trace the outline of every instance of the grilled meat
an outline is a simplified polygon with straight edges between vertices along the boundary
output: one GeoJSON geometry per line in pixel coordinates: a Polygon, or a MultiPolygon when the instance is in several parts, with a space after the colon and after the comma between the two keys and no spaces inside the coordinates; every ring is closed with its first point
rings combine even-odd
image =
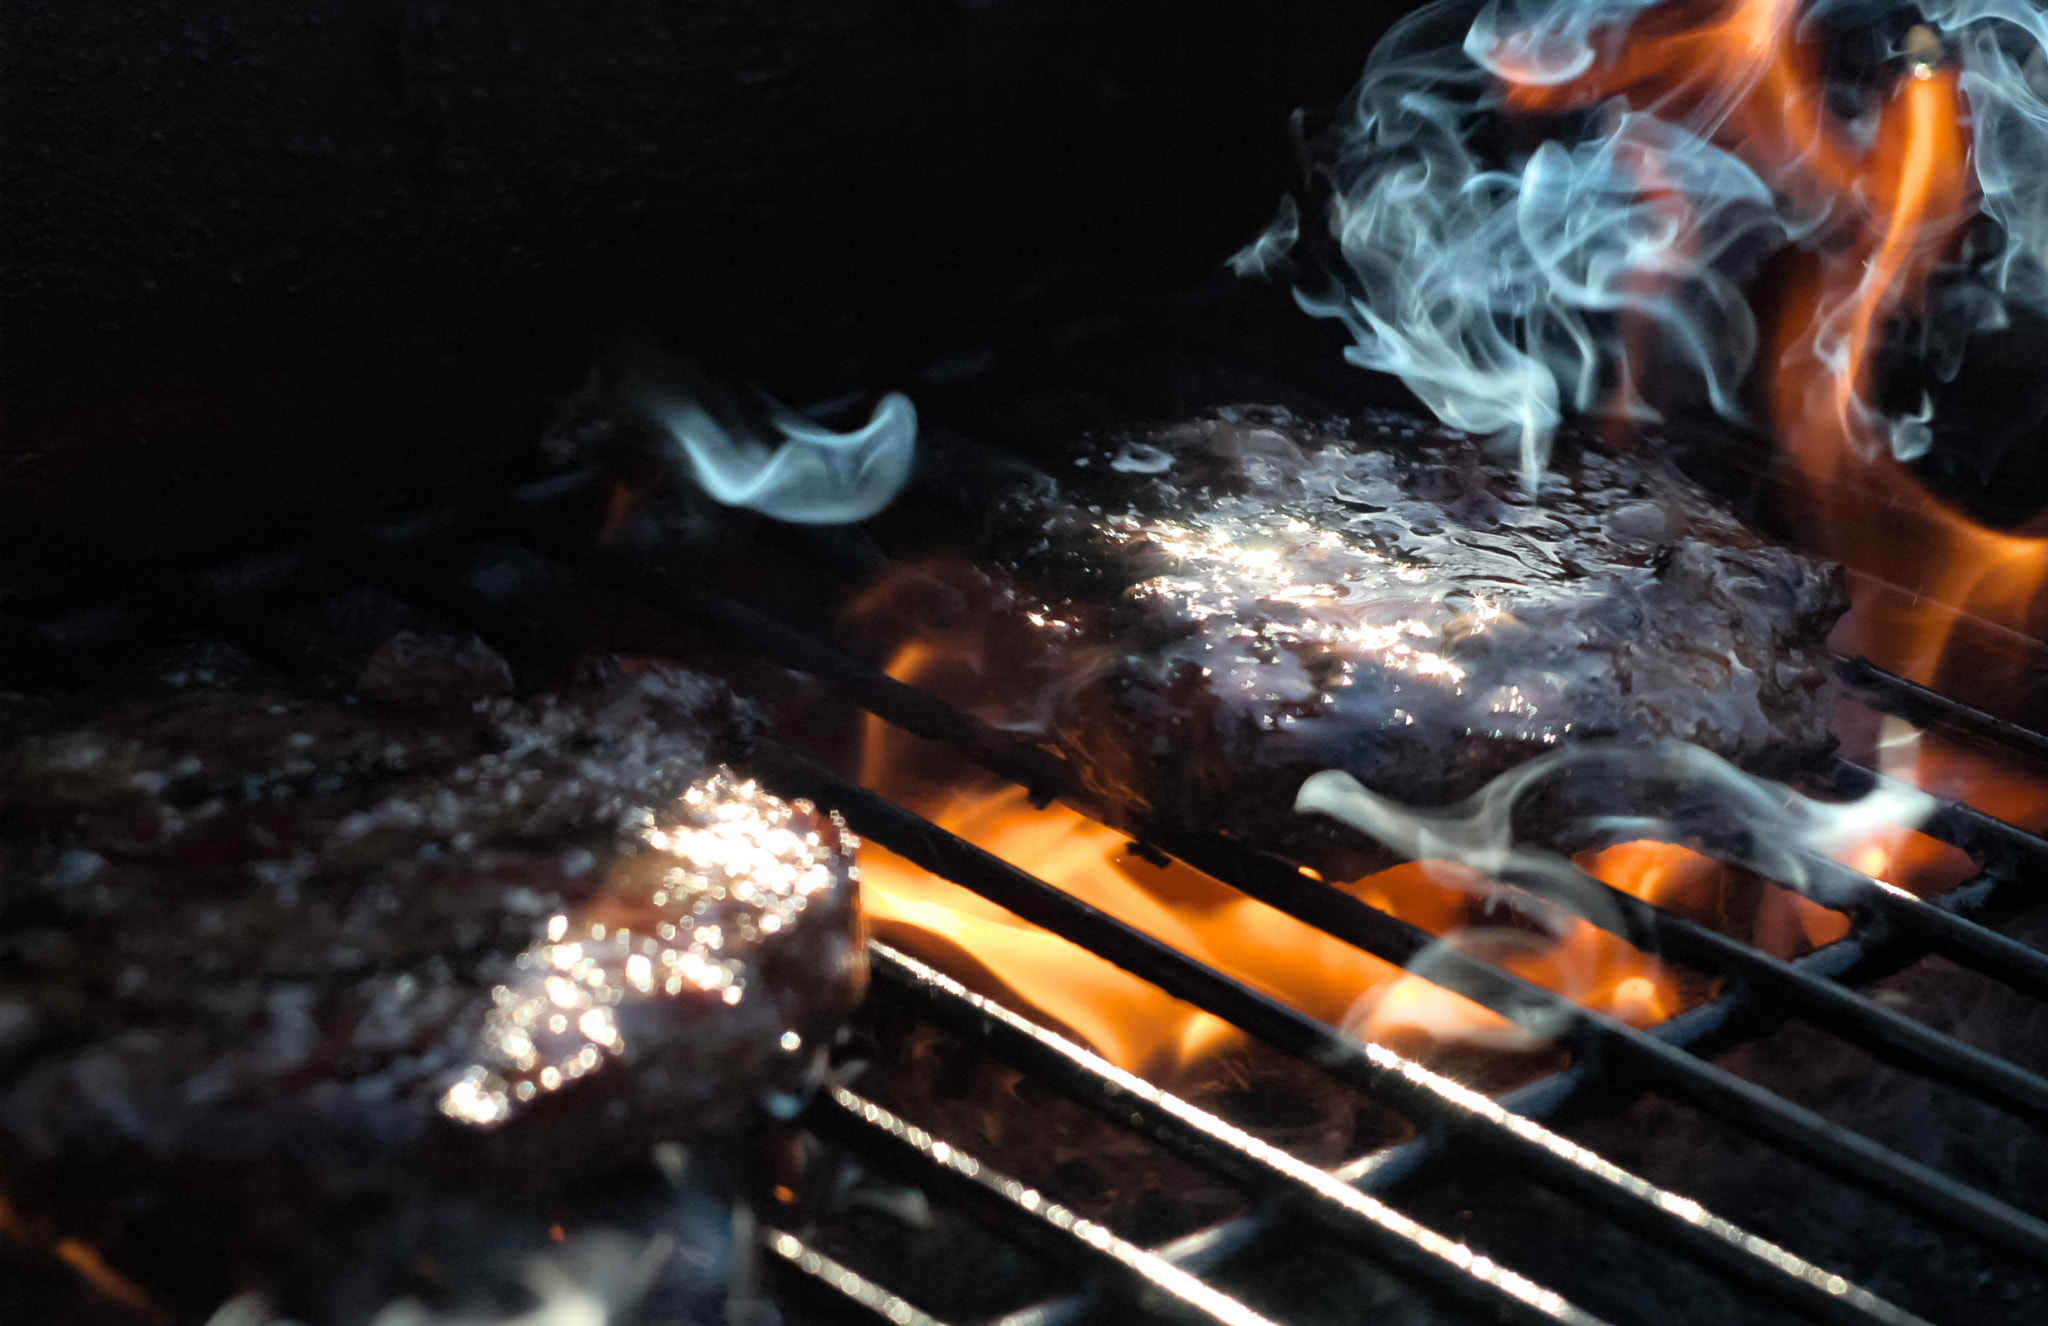
{"type": "Polygon", "coordinates": [[[1020,668],[1038,710],[989,713],[1069,755],[1096,798],[1133,819],[1215,827],[1272,845],[1302,831],[1290,810],[1295,790],[1310,772],[1337,767],[1410,804],[1445,804],[1472,792],[1501,770],[1565,741],[1679,736],[1756,769],[1784,770],[1828,747],[1833,694],[1824,639],[1846,602],[1840,570],[1760,540],[1655,456],[1619,455],[1565,442],[1534,495],[1471,440],[1407,416],[1383,414],[1348,427],[1308,427],[1278,411],[1236,410],[1084,450],[1060,478],[1029,482],[1006,502],[994,552],[1010,575],[900,599],[983,667],[1020,668]]]}
{"type": "Polygon", "coordinates": [[[94,1239],[125,1227],[104,1251],[116,1266],[191,1260],[189,1284],[267,1286],[323,1321],[366,1317],[398,1293],[439,1220],[473,1243],[494,1208],[551,1203],[571,1181],[647,1156],[652,1144],[721,1132],[809,1082],[862,977],[848,835],[805,805],[780,803],[721,766],[745,727],[722,685],[664,668],[594,670],[563,698],[422,705],[454,676],[498,678],[477,651],[406,639],[378,653],[369,680],[409,708],[250,682],[92,705],[0,699],[0,1188],[17,1211],[94,1239]]]}

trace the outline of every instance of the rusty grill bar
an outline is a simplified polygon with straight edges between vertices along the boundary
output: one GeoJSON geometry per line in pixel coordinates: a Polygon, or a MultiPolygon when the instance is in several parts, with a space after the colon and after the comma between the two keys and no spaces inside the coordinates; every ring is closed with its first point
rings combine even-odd
{"type": "MultiPolygon", "coordinates": [[[[1009,1235],[1094,1271],[1093,1290],[1177,1319],[1254,1323],[1266,1320],[1199,1278],[1286,1212],[1338,1235],[1376,1262],[1507,1322],[1599,1323],[1560,1295],[1412,1220],[1373,1196],[1441,1159],[1453,1144],[1478,1147],[1719,1275],[1817,1322],[1912,1323],[1920,1318],[1561,1137],[1541,1122],[1592,1091],[1617,1084],[1657,1090],[1886,1199],[2030,1262],[2048,1264],[2048,1224],[1729,1073],[1703,1058],[1797,1015],[1880,1059],[1938,1078],[2037,1125],[2048,1122],[2048,1080],[1895,1012],[1853,989],[1934,952],[2032,995],[2048,995],[2048,956],[1982,925],[2039,896],[2048,843],[1960,803],[1944,803],[1922,831],[1972,854],[1981,867],[1972,881],[1930,903],[1832,862],[1821,866],[1820,900],[1856,914],[1848,936],[1797,961],[1780,960],[1586,877],[1615,904],[1616,934],[1725,979],[1720,998],[1645,1030],[1608,1018],[1454,949],[1433,979],[1497,1012],[1539,1006],[1564,1017],[1571,1067],[1495,1100],[1301,1014],[864,789],[769,743],[756,754],[756,771],[771,789],[837,809],[860,834],[1391,1105],[1417,1125],[1418,1137],[1329,1172],[1304,1164],[887,945],[870,944],[880,997],[909,1001],[1011,1061],[1044,1074],[1076,1098],[1211,1169],[1268,1203],[1254,1214],[1155,1250],[1140,1249],[842,1085],[825,1091],[803,1121],[933,1190],[951,1191],[1009,1235]]],[[[362,527],[337,541],[298,550],[277,585],[375,585],[473,629],[516,660],[565,656],[558,625],[525,604],[495,600],[440,572],[435,556],[479,539],[502,539],[688,633],[712,633],[761,662],[813,675],[868,712],[1024,786],[1039,805],[1056,798],[1290,916],[1399,966],[1431,940],[1427,932],[1304,877],[1293,864],[1191,826],[1120,822],[1087,803],[1058,757],[1016,741],[808,633],[592,542],[562,509],[597,486],[586,472],[362,527]]],[[[202,625],[256,656],[298,673],[319,667],[274,626],[289,592],[226,593],[222,577],[163,574],[130,585],[98,606],[0,624],[0,665],[44,675],[92,667],[145,621],[161,632],[202,625]]],[[[2048,738],[1957,704],[1858,660],[1837,660],[1845,685],[1871,708],[2035,757],[2048,752],[2048,738]]],[[[935,1321],[914,1303],[781,1230],[765,1230],[763,1246],[796,1279],[903,1326],[935,1321]]],[[[1870,790],[1882,776],[1838,758],[1812,780],[1818,790],[1847,797],[1870,790]]],[[[1046,1326],[1084,1311],[1087,1298],[1052,1302],[1009,1319],[1046,1326]]]]}

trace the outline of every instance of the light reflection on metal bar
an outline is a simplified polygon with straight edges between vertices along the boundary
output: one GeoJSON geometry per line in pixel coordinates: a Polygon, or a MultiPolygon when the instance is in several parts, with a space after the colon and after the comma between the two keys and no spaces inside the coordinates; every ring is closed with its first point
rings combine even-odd
{"type": "MultiPolygon", "coordinates": [[[[1600,1049],[1650,1083],[1756,1136],[1791,1151],[1854,1183],[1902,1200],[1924,1203],[1986,1235],[2033,1255],[2048,1252],[2048,1226],[2035,1222],[2021,1233],[1992,1199],[1884,1149],[1671,1044],[1665,1038],[1618,1021],[1453,947],[1439,952],[1430,980],[1510,1019],[1530,1008],[1563,1021],[1567,1043],[1600,1049]]],[[[1623,937],[1655,949],[1647,934],[1669,937],[1680,961],[1746,978],[1752,989],[1841,1032],[1865,1048],[1933,1070],[1938,1078],[2034,1118],[2048,1117],[2048,1080],[1877,1004],[1837,982],[1870,948],[1857,940],[1840,941],[1798,962],[1784,962],[1664,912],[1581,873],[1585,888],[1609,894],[1628,924],[1613,927],[1623,937]]],[[[1351,895],[1307,881],[1292,867],[1230,839],[1180,834],[1156,843],[1187,863],[1292,917],[1389,962],[1404,963],[1428,936],[1351,895]]],[[[1512,904],[1520,890],[1506,888],[1498,896],[1512,904]]],[[[2022,1227],[2032,1219],[2013,1212],[2022,1227]]]]}
{"type": "MultiPolygon", "coordinates": [[[[2019,942],[1969,917],[1983,891],[1966,886],[1932,899],[1924,899],[1846,866],[1823,859],[1808,864],[1821,876],[1823,904],[1836,905],[1831,899],[1866,908],[1885,923],[1895,936],[1914,940],[1929,949],[2035,997],[2048,997],[2048,953],[2019,942]]],[[[2042,865],[2031,858],[2048,844],[1995,820],[1995,831],[1957,818],[1962,815],[1988,820],[1960,803],[1946,802],[1920,831],[1980,857],[1988,875],[2020,865],[2042,865]],[[2001,862],[2001,855],[2021,858],[2001,862]]],[[[1900,786],[1888,777],[1838,759],[1818,782],[1829,791],[1851,798],[1887,785],[1900,786]]]]}
{"type": "MultiPolygon", "coordinates": [[[[884,799],[764,741],[756,750],[755,766],[783,795],[807,797],[840,810],[863,836],[1229,1022],[1370,1092],[1385,1094],[1399,1108],[1464,1131],[1477,1142],[1499,1146],[1537,1174],[1626,1220],[1657,1217],[1646,1230],[1751,1281],[1772,1264],[1744,1231],[1629,1173],[1492,1101],[1385,1049],[1338,1032],[884,799]]],[[[1743,1120],[1759,1136],[1796,1151],[1844,1178],[1959,1226],[2024,1257],[2048,1260],[2048,1224],[1889,1149],[1611,1018],[1580,1009],[1581,1021],[1600,1029],[1608,1044],[1634,1051],[1634,1067],[1691,1103],[1743,1120]]]]}
{"type": "Polygon", "coordinates": [[[1471,1295],[1480,1286],[1489,1307],[1513,1310],[1520,1319],[1600,1326],[1599,1319],[1548,1289],[1404,1215],[1365,1193],[1118,1067],[1076,1043],[970,991],[940,971],[886,945],[870,941],[877,970],[923,988],[929,994],[957,1004],[991,1031],[1000,1026],[1042,1053],[1065,1061],[1134,1115],[1177,1124],[1263,1174],[1266,1188],[1287,1191],[1319,1214],[1345,1213],[1339,1224],[1440,1286],[1471,1295]]]}
{"type": "MultiPolygon", "coordinates": [[[[1581,886],[1609,898],[1625,923],[1597,922],[1630,942],[1703,971],[1742,982],[1777,1009],[1805,1017],[1867,1051],[2038,1122],[2048,1122],[2048,1079],[1913,1019],[1819,973],[1749,946],[1709,927],[1665,912],[1572,866],[1581,886]]],[[[1503,877],[1508,887],[1498,896],[1520,912],[1541,906],[1503,877]]],[[[1602,1016],[1588,1011],[1579,1021],[1600,1021],[1602,1016]]]]}
{"type": "Polygon", "coordinates": [[[1266,1318],[1184,1270],[1112,1233],[1107,1227],[1077,1215],[1029,1185],[982,1164],[979,1160],[842,1086],[833,1085],[825,1099],[863,1125],[888,1136],[932,1164],[996,1197],[1012,1210],[1033,1216],[1079,1251],[1116,1264],[1159,1297],[1162,1304],[1225,1326],[1274,1326],[1266,1318]]]}
{"type": "Polygon", "coordinates": [[[1893,714],[1922,727],[1945,728],[1974,740],[1995,743],[2040,759],[2048,759],[2048,736],[1982,711],[1884,669],[1863,657],[1832,656],[1837,674],[1856,699],[1881,712],[1893,714]]]}
{"type": "Polygon", "coordinates": [[[763,1246],[780,1257],[798,1271],[823,1286],[843,1295],[894,1326],[945,1326],[940,1321],[832,1259],[808,1247],[794,1235],[770,1228],[764,1231],[763,1246]]]}
{"type": "MultiPolygon", "coordinates": [[[[1197,1131],[1308,1192],[1301,1194],[1333,1203],[1382,1231],[1392,1225],[1398,1237],[1414,1239],[1464,1273],[1503,1291],[1514,1305],[1555,1321],[1590,1322],[1595,1319],[1557,1294],[1499,1267],[1367,1196],[1361,1187],[1393,1164],[1399,1148],[1390,1148],[1333,1173],[1307,1165],[1103,1059],[1083,1047],[992,1000],[976,994],[933,967],[875,940],[869,944],[877,976],[907,983],[930,997],[959,1007],[959,1025],[977,1024],[989,1036],[1000,1026],[1042,1053],[1066,1060],[1121,1106],[1136,1105],[1197,1131]],[[1518,1283],[1499,1285],[1490,1275],[1496,1271],[1518,1283]]],[[[1779,1246],[1720,1222],[1743,1241],[1744,1248],[1784,1274],[1800,1305],[1832,1321],[1926,1326],[1922,1319],[1779,1246]]],[[[1211,1266],[1251,1242],[1265,1222],[1255,1217],[1211,1227],[1157,1250],[1157,1255],[1182,1266],[1211,1266]]],[[[1707,1221],[1718,1219],[1684,1198],[1675,1198],[1707,1221]]]]}

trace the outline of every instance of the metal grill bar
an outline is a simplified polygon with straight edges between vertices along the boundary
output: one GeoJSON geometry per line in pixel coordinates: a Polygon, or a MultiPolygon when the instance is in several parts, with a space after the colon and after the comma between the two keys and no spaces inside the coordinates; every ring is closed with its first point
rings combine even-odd
{"type": "Polygon", "coordinates": [[[1807,856],[1804,861],[1814,882],[1813,897],[1826,906],[1855,908],[1867,917],[1863,929],[1879,941],[1908,939],[2036,997],[2048,997],[2048,954],[1965,919],[1943,904],[1954,894],[1930,901],[1823,857],[1807,856]]]}
{"type": "Polygon", "coordinates": [[[1759,996],[1831,1029],[1884,1058],[1921,1069],[2036,1120],[2048,1120],[2048,1080],[1939,1032],[1851,990],[1702,925],[1673,915],[1574,868],[1580,886],[1600,891],[1613,905],[1626,924],[1614,927],[1600,917],[1587,918],[1645,949],[1664,953],[1701,970],[1743,982],[1759,996]]]}
{"type": "MultiPolygon", "coordinates": [[[[1667,1192],[1477,1093],[1372,1043],[1358,1041],[1179,952],[878,796],[845,783],[809,763],[769,748],[756,763],[769,786],[839,809],[855,830],[924,868],[964,887],[1281,1049],[1386,1100],[1413,1118],[1452,1128],[1474,1143],[1496,1150],[1541,1178],[1717,1269],[1743,1280],[1766,1274],[1787,1275],[1772,1245],[1678,1195],[1667,1192]]],[[[1929,1208],[1960,1223],[1986,1225],[2030,1255],[2048,1255],[2048,1226],[1930,1172],[1929,1208]]],[[[1864,1141],[1877,1161],[1890,1154],[1864,1141]]]]}
{"type": "MultiPolygon", "coordinates": [[[[1441,1157],[1449,1144],[1446,1133],[1423,1132],[1412,1140],[1381,1148],[1337,1167],[1331,1175],[1366,1192],[1385,1192],[1401,1185],[1441,1157]]],[[[1159,1255],[1197,1272],[1222,1262],[1251,1244],[1274,1223],[1270,1214],[1262,1211],[1206,1228],[1156,1249],[1159,1255]]],[[[1541,1122],[1562,1108],[1597,1077],[1583,1061],[1504,1095],[1500,1103],[1515,1114],[1541,1122]]],[[[1704,1005],[1658,1025],[1651,1033],[1678,1046],[1697,1043],[1723,1029],[1729,1021],[1727,1002],[1704,1005]]],[[[1059,1326],[1078,1317],[1085,1306],[1079,1298],[1048,1303],[1004,1317],[998,1326],[1059,1326]]]]}
{"type": "Polygon", "coordinates": [[[1439,1286],[1521,1321],[1562,1322],[1594,1326],[1599,1320],[1553,1293],[1493,1263],[1309,1165],[1134,1075],[1001,1005],[974,994],[939,971],[883,944],[870,942],[871,969],[897,989],[914,993],[957,1029],[1002,1044],[1009,1055],[1082,1087],[1085,1095],[1116,1120],[1145,1131],[1267,1195],[1293,1198],[1301,1209],[1341,1233],[1368,1244],[1399,1265],[1439,1286]]]}
{"type": "Polygon", "coordinates": [[[1883,669],[1864,657],[1832,656],[1838,676],[1853,696],[1879,711],[1901,717],[1922,728],[1932,728],[1999,745],[2048,761],[2048,736],[1948,698],[1920,684],[1883,669]]]}
{"type": "MultiPolygon", "coordinates": [[[[1276,1212],[1266,1209],[1194,1232],[1155,1249],[1158,1255],[1198,1274],[1219,1265],[1250,1246],[1260,1235],[1272,1227],[1276,1212]]],[[[1439,1156],[1446,1144],[1446,1134],[1426,1131],[1410,1141],[1373,1152],[1331,1170],[1332,1177],[1365,1193],[1386,1191],[1439,1156]]],[[[1077,1298],[1047,1303],[1006,1315],[996,1326],[1057,1326],[1079,1316],[1084,1304],[1077,1298]]],[[[1532,1086],[1539,1089],[1561,1077],[1576,1076],[1576,1068],[1532,1086]]],[[[1514,1093],[1502,1102],[1510,1105],[1527,1091],[1514,1093]]],[[[1519,1113],[1534,1117],[1531,1110],[1515,1109],[1519,1113]]]]}
{"type": "MultiPolygon", "coordinates": [[[[1954,800],[1938,799],[1935,811],[1919,830],[1970,854],[1981,863],[1986,875],[2003,880],[2026,876],[2037,878],[2048,876],[2048,840],[1954,800]]],[[[1844,799],[1856,799],[1879,789],[1898,790],[1904,786],[1895,779],[1840,759],[1833,759],[1811,776],[1815,788],[1844,799]]],[[[1962,917],[1973,912],[1963,889],[1938,898],[1933,905],[1962,917]]]]}
{"type": "MultiPolygon", "coordinates": [[[[878,942],[870,942],[871,968],[888,985],[916,996],[954,1029],[1000,1044],[1008,1056],[1061,1078],[1110,1117],[1144,1130],[1270,1196],[1291,1197],[1297,1210],[1338,1232],[1360,1239],[1405,1268],[1491,1308],[1515,1308],[1515,1319],[1581,1323],[1596,1320],[1557,1295],[1493,1265],[1454,1242],[1408,1219],[1337,1177],[1291,1157],[996,1002],[975,994],[934,968],[878,942]],[[1482,1287],[1493,1292],[1482,1297],[1473,1291],[1482,1287]]],[[[1912,1323],[1920,1320],[1891,1304],[1780,1249],[1774,1254],[1788,1275],[1768,1277],[1762,1285],[1828,1321],[1868,1326],[1870,1322],[1912,1323]]]]}
{"type": "Polygon", "coordinates": [[[763,1246],[822,1289],[844,1297],[892,1326],[945,1326],[940,1321],[831,1258],[808,1247],[796,1236],[770,1227],[763,1231],[763,1246]]]}
{"type": "Polygon", "coordinates": [[[923,1162],[921,1170],[942,1175],[984,1197],[983,1207],[1000,1212],[1010,1228],[1053,1232],[1059,1247],[1120,1274],[1136,1293],[1183,1318],[1232,1326],[1274,1326],[1267,1319],[1169,1262],[1115,1235],[1106,1226],[1084,1219],[1025,1184],[998,1171],[844,1087],[829,1086],[805,1117],[820,1129],[865,1145],[872,1136],[885,1137],[923,1162]]]}
{"type": "MultiPolygon", "coordinates": [[[[1440,948],[1433,980],[1511,1019],[1539,1010],[1547,1017],[1563,1019],[1581,1049],[1596,1047],[1652,1084],[1712,1113],[1752,1134],[1783,1146],[1859,1186],[1969,1224],[1979,1234],[2022,1252],[2048,1247],[2048,1226],[1863,1138],[1683,1050],[1660,1037],[1601,1014],[1457,950],[1440,948]]],[[[1213,835],[1177,834],[1160,845],[1189,864],[1303,922],[1396,964],[1405,964],[1431,939],[1427,932],[1380,912],[1346,893],[1308,880],[1283,862],[1213,835]]],[[[1832,991],[1842,988],[1787,963],[1781,965],[1802,980],[1832,991]]]]}

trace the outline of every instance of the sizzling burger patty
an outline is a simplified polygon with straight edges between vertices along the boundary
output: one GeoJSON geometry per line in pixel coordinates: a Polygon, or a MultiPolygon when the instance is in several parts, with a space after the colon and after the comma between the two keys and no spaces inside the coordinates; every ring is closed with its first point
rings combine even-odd
{"type": "Polygon", "coordinates": [[[1502,770],[1566,741],[1678,736],[1753,768],[1785,769],[1826,749],[1834,695],[1824,639],[1847,603],[1839,568],[1763,542],[1663,462],[1563,443],[1535,495],[1467,439],[1405,416],[1383,415],[1345,429],[1307,427],[1278,412],[1235,410],[1086,450],[1062,477],[1029,483],[1006,500],[994,554],[1013,578],[980,586],[1002,606],[980,616],[984,655],[1022,665],[1041,700],[1037,711],[1002,715],[1067,754],[1095,794],[1125,811],[1275,842],[1293,832],[1292,796],[1307,774],[1334,767],[1410,804],[1444,804],[1473,792],[1502,770]]]}
{"type": "Polygon", "coordinates": [[[17,1213],[90,1239],[155,1291],[150,1269],[172,1266],[198,1284],[262,1285],[319,1320],[363,1320],[407,1287],[440,1225],[461,1255],[496,1255],[487,1227],[543,1236],[562,1191],[672,1141],[733,1129],[771,1093],[803,1091],[865,976],[856,931],[851,837],[808,805],[779,802],[719,763],[738,740],[732,698],[717,682],[655,666],[630,674],[607,666],[558,697],[441,702],[404,708],[262,682],[80,704],[0,696],[0,1187],[17,1213]]]}

